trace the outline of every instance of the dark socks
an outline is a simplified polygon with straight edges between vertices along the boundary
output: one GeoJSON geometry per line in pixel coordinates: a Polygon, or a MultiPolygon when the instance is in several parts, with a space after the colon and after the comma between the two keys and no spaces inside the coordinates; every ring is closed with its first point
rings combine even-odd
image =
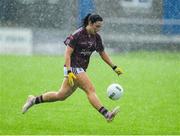
{"type": "Polygon", "coordinates": [[[99,111],[106,119],[108,111],[105,107],[101,107],[99,110],[99,111]]]}
{"type": "Polygon", "coordinates": [[[38,95],[35,99],[35,104],[43,103],[43,99],[41,94],[39,97],[38,95]]]}

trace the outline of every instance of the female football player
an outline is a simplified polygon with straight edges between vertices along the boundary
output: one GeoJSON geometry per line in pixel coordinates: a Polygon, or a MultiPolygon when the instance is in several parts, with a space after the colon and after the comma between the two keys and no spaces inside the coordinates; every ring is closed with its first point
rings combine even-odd
{"type": "Polygon", "coordinates": [[[88,14],[85,18],[83,22],[83,26],[75,31],[74,33],[67,37],[64,43],[65,43],[66,47],[65,55],[64,76],[65,77],[61,87],[58,92],[48,92],[36,97],[32,95],[29,96],[24,106],[23,105],[22,113],[24,113],[31,107],[36,104],[38,104],[48,102],[62,101],[69,97],[78,87],[82,89],[86,94],[89,101],[93,107],[103,115],[108,122],[112,121],[115,116],[118,112],[119,111],[119,107],[114,108],[112,111],[108,111],[102,104],[96,94],[96,91],[86,72],[87,66],[88,68],[89,60],[91,55],[94,51],[98,52],[102,59],[104,61],[119,75],[123,73],[121,69],[112,63],[111,59],[105,51],[102,42],[100,35],[97,33],[100,29],[102,25],[103,21],[102,17],[100,15],[94,14],[88,14]]]}

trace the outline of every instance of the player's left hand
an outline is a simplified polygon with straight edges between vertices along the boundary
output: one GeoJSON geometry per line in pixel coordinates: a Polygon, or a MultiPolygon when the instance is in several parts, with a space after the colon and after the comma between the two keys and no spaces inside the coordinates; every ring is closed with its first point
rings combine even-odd
{"type": "Polygon", "coordinates": [[[117,73],[118,77],[119,75],[124,73],[122,69],[120,67],[114,66],[111,68],[117,73]]]}

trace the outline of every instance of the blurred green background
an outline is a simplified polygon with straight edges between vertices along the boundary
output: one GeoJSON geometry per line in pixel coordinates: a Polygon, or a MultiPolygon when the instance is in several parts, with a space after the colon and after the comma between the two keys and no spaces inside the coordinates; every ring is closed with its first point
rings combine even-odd
{"type": "Polygon", "coordinates": [[[180,78],[180,54],[177,52],[150,52],[138,51],[140,52],[123,53],[120,55],[111,55],[113,61],[124,69],[125,73],[119,77],[97,56],[92,57],[90,66],[87,72],[90,77],[103,104],[110,109],[118,105],[120,106],[121,110],[119,114],[112,123],[107,123],[106,121],[89,103],[84,92],[79,89],[70,97],[66,101],[53,103],[48,103],[35,106],[26,113],[25,115],[21,114],[21,108],[29,94],[39,95],[50,90],[58,90],[63,79],[63,57],[57,56],[6,56],[0,56],[0,80],[1,84],[0,99],[0,105],[1,121],[0,134],[31,135],[35,134],[42,135],[52,134],[89,135],[104,135],[137,134],[152,135],[180,134],[180,88],[179,84],[180,78]],[[122,85],[125,91],[123,97],[117,101],[113,101],[108,98],[106,92],[106,87],[112,83],[118,83],[122,85]]]}

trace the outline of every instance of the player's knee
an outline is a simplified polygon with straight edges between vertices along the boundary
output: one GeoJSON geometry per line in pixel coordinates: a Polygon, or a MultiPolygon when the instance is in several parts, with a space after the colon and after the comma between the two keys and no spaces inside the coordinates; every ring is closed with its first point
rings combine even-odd
{"type": "Polygon", "coordinates": [[[94,94],[95,92],[95,88],[92,86],[88,88],[87,91],[88,96],[90,94],[94,94]]]}
{"type": "Polygon", "coordinates": [[[57,99],[58,101],[62,101],[66,100],[67,96],[62,93],[57,93],[57,99]]]}
{"type": "Polygon", "coordinates": [[[61,97],[60,96],[59,101],[63,101],[66,100],[67,97],[61,97]]]}

